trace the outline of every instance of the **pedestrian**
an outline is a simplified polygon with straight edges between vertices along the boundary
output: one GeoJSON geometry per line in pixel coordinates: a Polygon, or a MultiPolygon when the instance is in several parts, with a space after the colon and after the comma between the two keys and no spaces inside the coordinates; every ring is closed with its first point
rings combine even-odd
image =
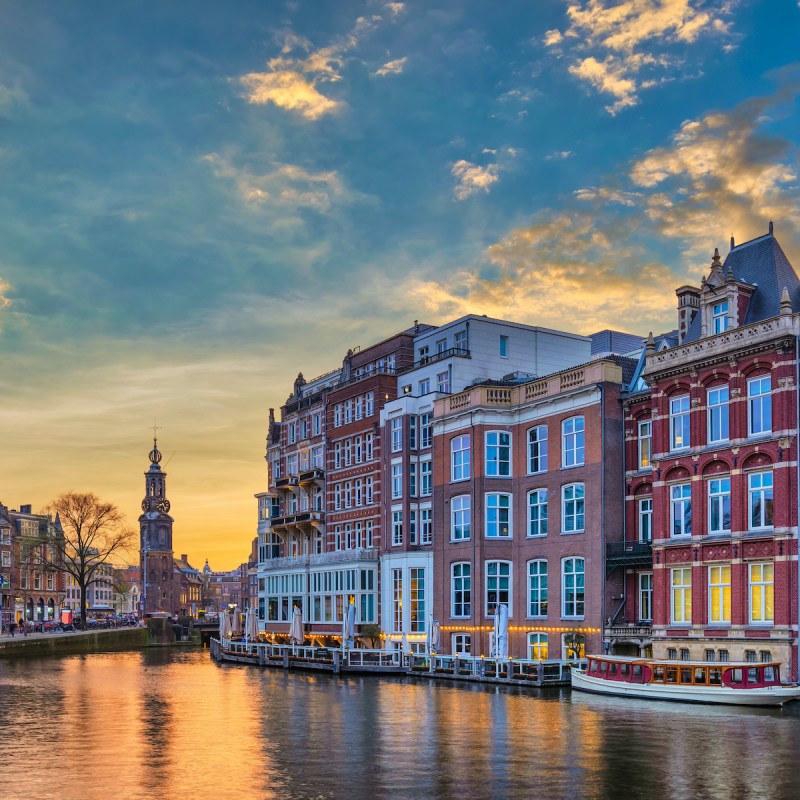
{"type": "Polygon", "coordinates": [[[15,635],[16,634],[17,624],[13,622],[10,625],[10,632],[12,639],[15,635]]]}
{"type": "Polygon", "coordinates": [[[28,625],[27,621],[23,621],[23,632],[25,637],[27,637],[29,632],[28,625]]]}

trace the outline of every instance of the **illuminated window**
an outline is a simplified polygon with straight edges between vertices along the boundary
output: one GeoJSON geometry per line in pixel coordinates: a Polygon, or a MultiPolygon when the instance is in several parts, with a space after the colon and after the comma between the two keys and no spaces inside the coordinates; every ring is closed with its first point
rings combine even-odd
{"type": "Polygon", "coordinates": [[[499,493],[489,493],[485,495],[486,507],[486,519],[485,534],[487,538],[508,538],[512,537],[511,512],[511,495],[499,493]]]}
{"type": "Polygon", "coordinates": [[[670,411],[670,449],[674,451],[688,448],[690,445],[690,399],[688,394],[675,397],[670,399],[669,407],[670,411]]]}
{"type": "Polygon", "coordinates": [[[409,571],[410,583],[410,628],[411,632],[419,633],[425,631],[425,572],[424,568],[411,568],[409,571]]]}
{"type": "Polygon", "coordinates": [[[730,564],[725,565],[713,565],[708,567],[709,601],[709,624],[731,624],[731,579],[730,564]]]}
{"type": "Polygon", "coordinates": [[[757,562],[748,564],[749,584],[749,619],[752,624],[772,624],[774,620],[774,566],[772,562],[757,562]]]}
{"type": "Polygon", "coordinates": [[[652,605],[653,583],[653,577],[652,573],[640,573],[638,582],[639,606],[639,621],[646,622],[652,621],[652,605]]]}
{"type": "Polygon", "coordinates": [[[639,469],[649,469],[651,466],[652,452],[652,421],[644,421],[638,423],[638,465],[639,469]]]}
{"type": "Polygon", "coordinates": [[[691,568],[687,567],[680,567],[671,569],[671,623],[676,624],[691,624],[692,602],[691,568]]]}
{"type": "Polygon", "coordinates": [[[548,646],[548,634],[543,632],[530,632],[528,635],[528,659],[533,660],[547,660],[549,651],[548,646]]]}

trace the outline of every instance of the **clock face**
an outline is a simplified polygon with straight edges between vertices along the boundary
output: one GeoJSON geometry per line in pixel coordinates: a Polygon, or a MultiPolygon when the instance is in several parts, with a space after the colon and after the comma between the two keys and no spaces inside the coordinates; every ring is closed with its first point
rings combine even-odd
{"type": "Polygon", "coordinates": [[[148,502],[146,499],[142,501],[141,506],[142,509],[145,513],[148,509],[148,502]]]}
{"type": "Polygon", "coordinates": [[[164,513],[168,512],[170,508],[170,502],[166,499],[160,499],[157,504],[157,509],[164,513]]]}

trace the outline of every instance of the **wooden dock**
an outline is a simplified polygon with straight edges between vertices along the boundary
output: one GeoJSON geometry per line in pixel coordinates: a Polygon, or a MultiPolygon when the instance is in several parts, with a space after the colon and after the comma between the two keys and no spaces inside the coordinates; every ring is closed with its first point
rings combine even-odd
{"type": "Polygon", "coordinates": [[[508,658],[504,659],[450,655],[405,653],[382,650],[348,650],[228,641],[223,644],[218,638],[211,638],[210,645],[212,658],[221,663],[234,663],[287,670],[320,671],[335,674],[377,674],[421,678],[537,687],[570,685],[570,671],[572,666],[585,665],[582,661],[536,661],[508,658]]]}

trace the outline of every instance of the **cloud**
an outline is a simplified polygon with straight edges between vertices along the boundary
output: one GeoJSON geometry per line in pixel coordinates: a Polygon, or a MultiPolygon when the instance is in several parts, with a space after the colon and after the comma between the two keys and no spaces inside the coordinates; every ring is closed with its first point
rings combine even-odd
{"type": "Polygon", "coordinates": [[[335,171],[312,173],[302,167],[287,164],[281,165],[266,173],[259,174],[234,166],[231,161],[214,152],[201,157],[209,165],[215,176],[232,181],[241,200],[251,206],[275,206],[294,209],[306,207],[324,213],[330,210],[335,200],[347,199],[351,197],[346,190],[340,177],[335,171]]]}
{"type": "Polygon", "coordinates": [[[556,151],[545,156],[545,160],[564,160],[569,158],[574,155],[573,151],[569,150],[565,150],[563,151],[556,151]]]}
{"type": "Polygon", "coordinates": [[[456,180],[454,191],[456,199],[463,200],[479,191],[488,192],[491,185],[498,181],[499,166],[495,164],[484,166],[474,164],[465,160],[459,160],[452,165],[451,171],[456,180]]]}
{"type": "Polygon", "coordinates": [[[352,30],[329,45],[315,49],[309,40],[290,31],[283,31],[280,36],[280,56],[269,59],[266,72],[252,72],[239,77],[238,81],[245,88],[245,97],[249,103],[259,105],[272,104],[280,108],[297,113],[307,120],[314,121],[341,108],[342,102],[327,95],[321,86],[340,82],[342,78],[341,72],[347,56],[359,45],[361,38],[372,32],[382,20],[380,16],[357,18],[352,30]]]}
{"type": "MultiPolygon", "coordinates": [[[[11,306],[11,301],[8,295],[13,287],[0,276],[0,315],[2,314],[3,310],[11,306]]],[[[0,322],[2,322],[2,316],[0,316],[0,322]]],[[[2,329],[1,324],[0,325],[0,332],[2,329]]]]}
{"type": "Polygon", "coordinates": [[[701,0],[625,0],[611,4],[606,0],[585,0],[585,2],[570,2],[567,9],[568,27],[563,32],[557,29],[546,31],[544,44],[560,55],[566,48],[573,57],[569,72],[601,93],[611,95],[615,100],[605,108],[613,115],[636,104],[641,90],[651,88],[679,75],[684,61],[668,52],[677,45],[686,46],[694,44],[703,36],[731,36],[729,17],[737,0],[729,0],[707,8],[701,0]]]}
{"type": "Polygon", "coordinates": [[[405,57],[390,61],[385,64],[374,73],[378,76],[383,76],[393,74],[401,74],[404,70],[407,59],[408,58],[405,57]]]}
{"type": "MultiPolygon", "coordinates": [[[[415,273],[394,297],[411,297],[411,305],[418,304],[425,318],[481,313],[584,332],[610,327],[638,332],[674,327],[674,288],[682,283],[700,281],[715,246],[722,246],[732,231],[740,243],[766,232],[768,219],[774,219],[785,250],[800,253],[800,197],[794,144],[769,132],[775,117],[781,117],[780,105],[799,92],[798,82],[785,84],[774,96],[749,100],[728,111],[716,111],[683,123],[664,144],[631,161],[622,175],[611,175],[603,184],[579,189],[570,201],[540,212],[529,222],[511,229],[485,250],[475,266],[442,275],[442,270],[415,273]],[[661,263],[651,254],[661,252],[661,263]]],[[[479,171],[470,191],[482,189],[479,171]]],[[[464,175],[477,168],[462,161],[464,175]]]]}
{"type": "Polygon", "coordinates": [[[462,159],[457,161],[451,165],[451,173],[456,180],[454,194],[457,200],[463,200],[480,191],[489,192],[491,186],[499,180],[499,173],[509,168],[510,161],[514,159],[520,154],[515,147],[507,146],[503,148],[483,148],[480,154],[500,160],[498,162],[485,165],[481,165],[462,159]]]}
{"type": "Polygon", "coordinates": [[[406,4],[401,2],[389,2],[385,6],[392,16],[398,16],[406,10],[406,4]]]}
{"type": "Polygon", "coordinates": [[[252,104],[264,105],[270,103],[284,109],[297,112],[306,119],[315,120],[337,109],[340,104],[319,92],[314,85],[299,72],[290,69],[265,73],[251,73],[241,77],[240,81],[247,90],[247,101],[252,104]]]}
{"type": "Polygon", "coordinates": [[[27,93],[18,85],[8,86],[0,82],[0,114],[6,115],[14,108],[20,106],[25,106],[29,104],[29,99],[27,93]]]}

